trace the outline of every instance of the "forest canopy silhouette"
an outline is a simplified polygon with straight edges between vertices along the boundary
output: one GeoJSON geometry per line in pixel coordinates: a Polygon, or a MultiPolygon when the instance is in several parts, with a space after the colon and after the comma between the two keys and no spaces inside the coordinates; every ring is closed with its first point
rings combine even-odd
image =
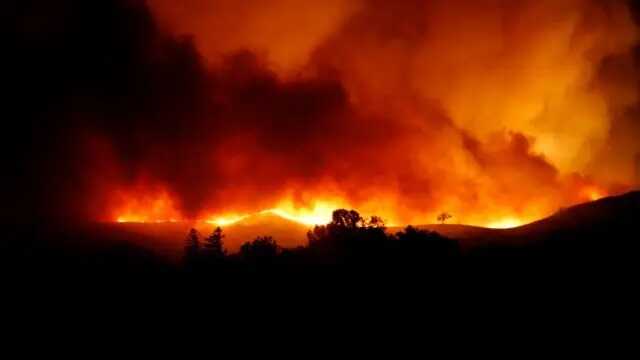
{"type": "Polygon", "coordinates": [[[332,221],[326,225],[317,225],[307,233],[307,245],[294,248],[283,248],[270,236],[260,236],[241,245],[237,253],[227,254],[222,241],[224,237],[222,229],[218,226],[205,241],[210,247],[203,247],[201,236],[195,228],[190,230],[185,240],[184,265],[188,271],[228,271],[239,266],[243,269],[255,267],[259,269],[278,267],[295,266],[300,270],[310,266],[326,265],[335,265],[353,267],[366,265],[391,269],[396,266],[428,266],[438,262],[450,261],[462,255],[458,242],[444,237],[434,232],[409,226],[394,234],[389,233],[379,217],[373,216],[369,219],[363,219],[356,210],[337,209],[333,212],[332,221]]]}

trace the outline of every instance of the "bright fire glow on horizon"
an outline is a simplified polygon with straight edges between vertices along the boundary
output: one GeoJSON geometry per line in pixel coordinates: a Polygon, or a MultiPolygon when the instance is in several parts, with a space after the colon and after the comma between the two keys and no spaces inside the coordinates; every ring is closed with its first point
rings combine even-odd
{"type": "MultiPolygon", "coordinates": [[[[226,212],[210,214],[193,218],[185,218],[175,206],[172,198],[167,192],[161,191],[155,195],[149,194],[125,193],[129,196],[122,195],[120,211],[115,211],[111,221],[122,223],[170,223],[186,221],[202,222],[223,227],[235,224],[251,217],[266,214],[272,214],[282,218],[308,226],[323,225],[331,223],[333,211],[340,208],[361,210],[338,198],[314,201],[305,206],[298,205],[289,198],[276,203],[274,207],[252,212],[226,212]]],[[[500,229],[514,228],[539,219],[552,214],[541,212],[511,215],[502,211],[500,216],[491,216],[491,214],[455,214],[462,224],[500,229]]],[[[607,190],[594,186],[585,186],[578,189],[578,202],[595,201],[608,195],[607,190]]],[[[435,215],[426,215],[412,218],[412,222],[394,221],[385,221],[387,226],[403,226],[408,224],[421,225],[435,223],[435,215]]],[[[364,211],[360,214],[365,218],[372,215],[382,216],[383,219],[398,219],[393,210],[382,207],[387,212],[380,214],[375,212],[371,213],[364,211]]]]}
{"type": "Polygon", "coordinates": [[[245,214],[247,215],[231,215],[221,216],[215,217],[205,221],[207,223],[220,226],[224,226],[233,224],[238,222],[250,216],[251,215],[245,214]]]}
{"type": "MultiPolygon", "coordinates": [[[[218,226],[227,226],[235,224],[256,215],[267,214],[273,214],[282,218],[308,226],[325,225],[331,222],[333,211],[338,207],[332,207],[324,204],[317,206],[311,209],[287,209],[275,208],[259,211],[254,213],[238,214],[227,214],[211,217],[203,222],[218,226]]],[[[173,219],[150,219],[146,216],[127,215],[118,217],[115,222],[122,223],[157,223],[178,222],[181,220],[173,219]]],[[[517,227],[527,223],[515,217],[508,217],[499,220],[479,225],[489,228],[504,229],[517,227]]],[[[389,226],[394,226],[394,224],[386,224],[389,226]]],[[[424,222],[429,224],[429,221],[424,222]]]]}
{"type": "Polygon", "coordinates": [[[124,216],[119,216],[116,220],[116,222],[121,223],[175,223],[180,221],[177,219],[149,219],[145,216],[133,215],[126,215],[124,216]]]}
{"type": "Polygon", "coordinates": [[[156,223],[177,222],[183,219],[175,208],[174,203],[171,197],[167,192],[162,191],[152,196],[148,195],[138,196],[132,196],[132,194],[122,192],[117,194],[122,202],[120,209],[116,214],[115,221],[119,223],[156,223]]]}
{"type": "MultiPolygon", "coordinates": [[[[335,208],[317,209],[314,211],[303,211],[289,212],[285,210],[275,208],[263,210],[252,214],[234,215],[235,214],[212,217],[203,222],[218,226],[227,226],[235,224],[252,216],[263,214],[273,214],[285,219],[305,225],[311,226],[318,225],[325,225],[331,222],[332,213],[335,208]]],[[[503,229],[514,228],[523,225],[528,222],[512,217],[508,217],[482,225],[480,225],[488,228],[503,229]]],[[[151,220],[143,216],[121,216],[115,220],[119,223],[157,223],[180,222],[176,219],[170,219],[166,220],[160,219],[155,219],[151,220]]]]}
{"type": "Polygon", "coordinates": [[[502,229],[506,229],[518,227],[525,224],[525,222],[519,219],[511,217],[507,217],[509,218],[504,218],[497,221],[491,222],[486,225],[487,228],[502,229]]]}
{"type": "Polygon", "coordinates": [[[605,191],[595,186],[589,186],[591,187],[586,187],[583,191],[584,195],[591,201],[595,201],[600,199],[606,197],[607,195],[605,191]]]}
{"type": "Polygon", "coordinates": [[[204,222],[215,225],[224,226],[234,224],[247,218],[253,215],[266,214],[273,214],[288,220],[311,226],[328,224],[332,219],[332,214],[335,209],[340,208],[338,205],[326,202],[316,202],[312,207],[306,208],[296,207],[289,201],[281,202],[279,207],[264,210],[251,214],[230,214],[211,217],[204,222]]]}
{"type": "Polygon", "coordinates": [[[344,206],[340,206],[337,202],[327,202],[319,201],[309,208],[297,208],[289,201],[287,202],[283,202],[277,207],[272,209],[264,210],[263,213],[271,213],[292,221],[295,221],[307,225],[319,225],[328,224],[332,219],[332,215],[333,211],[344,206]]]}

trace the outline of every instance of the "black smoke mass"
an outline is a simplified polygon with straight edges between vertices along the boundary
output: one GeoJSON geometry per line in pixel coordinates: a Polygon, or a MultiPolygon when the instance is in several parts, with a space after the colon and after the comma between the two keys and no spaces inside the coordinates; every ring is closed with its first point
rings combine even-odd
{"type": "MultiPolygon", "coordinates": [[[[6,134],[9,148],[4,153],[15,167],[6,188],[23,209],[7,209],[10,217],[37,208],[40,216],[77,216],[99,218],[108,202],[109,188],[143,181],[145,186],[164,185],[179,196],[181,209],[194,217],[205,201],[215,201],[225,187],[251,187],[257,175],[260,179],[257,189],[267,198],[279,196],[283,175],[295,182],[319,176],[316,152],[323,151],[321,132],[331,141],[337,156],[365,136],[383,136],[365,128],[362,136],[342,136],[354,131],[344,120],[350,111],[344,91],[338,82],[331,80],[281,82],[250,52],[229,54],[219,69],[206,69],[190,39],[173,37],[160,31],[143,2],[131,1],[63,2],[54,5],[43,1],[17,5],[16,33],[9,75],[12,92],[11,113],[23,118],[15,132],[6,134]],[[223,170],[226,162],[234,163],[223,170]]],[[[258,204],[266,200],[255,198],[258,204]]]]}
{"type": "Polygon", "coordinates": [[[170,15],[184,10],[180,4],[142,0],[49,1],[11,1],[4,71],[6,102],[2,152],[5,165],[3,218],[11,220],[37,219],[115,220],[121,212],[153,212],[151,217],[197,219],[220,213],[247,213],[273,208],[286,201],[305,208],[320,200],[379,214],[394,222],[430,221],[438,210],[452,210],[462,221],[484,223],[496,217],[538,218],[564,205],[585,199],[584,188],[605,193],[625,188],[626,174],[602,180],[596,175],[611,164],[610,173],[621,174],[631,168],[637,145],[637,85],[637,60],[635,24],[625,22],[632,7],[621,1],[602,6],[592,2],[567,2],[563,8],[548,4],[457,1],[450,6],[442,2],[402,1],[393,6],[375,0],[348,7],[338,0],[314,6],[341,21],[313,21],[323,16],[283,9],[282,1],[254,5],[270,9],[274,24],[309,20],[313,45],[300,45],[296,39],[259,37],[262,22],[253,11],[236,9],[230,1],[211,1],[215,8],[207,13],[215,30],[186,27],[203,22],[188,15],[175,19],[170,15]],[[536,30],[523,29],[515,14],[530,8],[541,14],[562,15],[565,10],[580,18],[572,35],[585,50],[569,60],[587,61],[548,69],[564,94],[547,102],[535,128],[523,124],[522,107],[537,113],[538,105],[521,99],[546,97],[551,79],[535,82],[526,69],[546,66],[555,59],[529,57],[544,52],[547,45],[561,54],[565,44],[543,44],[541,40],[562,39],[565,30],[549,27],[542,38],[536,30]],[[480,27],[490,36],[498,19],[510,19],[502,25],[517,30],[504,46],[520,41],[522,48],[506,49],[468,34],[480,27]],[[585,158],[571,157],[596,139],[605,145],[585,158]],[[590,43],[589,36],[617,36],[610,49],[590,43]],[[511,75],[522,81],[522,87],[493,82],[511,75]],[[220,24],[234,24],[239,35],[234,39],[220,24]],[[477,47],[458,48],[451,45],[458,38],[477,47]],[[578,78],[584,78],[590,90],[575,87],[578,78]],[[479,8],[485,9],[475,18],[466,16],[479,8]],[[566,163],[583,163],[579,169],[566,163]],[[500,72],[508,67],[514,74],[500,72]]]}
{"type": "Polygon", "coordinates": [[[159,32],[143,2],[131,1],[100,1],[76,1],[31,1],[15,3],[12,7],[16,16],[8,56],[10,64],[5,68],[10,96],[9,111],[17,127],[5,133],[4,146],[8,147],[3,153],[12,167],[6,189],[18,209],[5,209],[9,216],[24,216],[36,208],[38,216],[86,216],[86,202],[93,202],[99,208],[100,198],[90,198],[95,192],[91,187],[110,179],[109,168],[102,174],[100,154],[87,153],[92,138],[108,138],[117,151],[112,155],[124,165],[122,176],[131,177],[134,171],[131,164],[143,159],[145,145],[159,140],[185,136],[192,130],[190,124],[204,108],[206,74],[193,47],[188,40],[173,39],[159,32]]]}

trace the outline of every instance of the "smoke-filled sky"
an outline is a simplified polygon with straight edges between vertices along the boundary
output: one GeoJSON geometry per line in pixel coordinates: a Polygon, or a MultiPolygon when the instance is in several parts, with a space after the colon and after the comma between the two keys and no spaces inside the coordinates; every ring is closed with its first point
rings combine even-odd
{"type": "Polygon", "coordinates": [[[534,220],[567,205],[632,188],[637,183],[636,164],[640,148],[640,108],[638,103],[639,33],[636,4],[620,0],[244,0],[149,0],[39,1],[17,1],[6,7],[12,15],[6,45],[5,87],[9,92],[2,147],[8,175],[3,187],[11,207],[3,210],[3,216],[111,220],[129,216],[133,220],[199,219],[228,214],[245,214],[271,208],[300,209],[353,207],[367,214],[379,214],[392,223],[430,223],[440,211],[452,212],[456,221],[483,225],[506,219],[534,220]]]}

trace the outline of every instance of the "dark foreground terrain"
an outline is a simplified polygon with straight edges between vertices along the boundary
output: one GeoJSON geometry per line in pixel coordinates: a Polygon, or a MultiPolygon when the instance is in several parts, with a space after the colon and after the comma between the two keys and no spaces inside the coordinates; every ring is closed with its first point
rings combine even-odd
{"type": "Polygon", "coordinates": [[[386,278],[423,281],[484,278],[554,278],[560,276],[587,281],[602,277],[614,280],[632,274],[638,257],[640,192],[633,192],[565,209],[548,218],[515,229],[499,230],[453,225],[440,225],[401,229],[387,229],[375,222],[366,221],[353,211],[337,211],[331,224],[310,231],[303,247],[280,247],[276,238],[264,237],[248,242],[237,251],[226,253],[223,248],[207,243],[207,234],[196,234],[197,239],[186,239],[185,225],[159,224],[152,233],[148,229],[105,224],[6,224],[0,251],[2,278],[20,282],[26,279],[54,279],[58,281],[91,279],[193,279],[207,276],[227,283],[247,279],[268,279],[273,282],[297,282],[303,278],[345,279],[344,275],[355,276],[356,281],[386,278]]]}

